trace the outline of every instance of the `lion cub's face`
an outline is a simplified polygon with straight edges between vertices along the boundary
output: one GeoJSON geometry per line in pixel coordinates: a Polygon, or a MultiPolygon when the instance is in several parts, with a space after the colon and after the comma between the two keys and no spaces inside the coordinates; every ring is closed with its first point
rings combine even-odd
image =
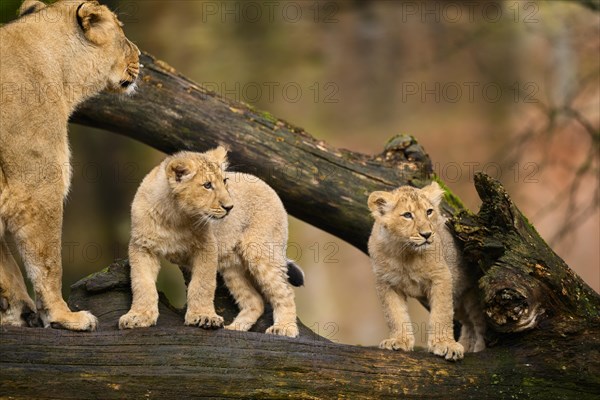
{"type": "Polygon", "coordinates": [[[167,179],[175,202],[180,211],[190,217],[198,220],[221,219],[228,215],[233,207],[233,203],[227,188],[227,180],[225,173],[227,166],[227,152],[225,148],[219,147],[213,150],[204,153],[186,152],[177,153],[166,160],[165,166],[167,179]]]}
{"type": "MultiPolygon", "coordinates": [[[[56,21],[61,20],[70,22],[82,35],[86,45],[92,49],[101,50],[95,54],[101,54],[101,60],[97,60],[97,64],[108,62],[111,66],[107,77],[106,88],[111,91],[125,93],[131,93],[135,88],[135,83],[139,74],[139,58],[140,52],[136,45],[126,38],[122,28],[123,25],[107,7],[95,1],[84,1],[80,3],[73,1],[59,1],[51,5],[47,5],[37,0],[26,0],[20,8],[19,16],[42,12],[48,15],[44,20],[56,21]]],[[[103,69],[97,73],[105,73],[103,69]]]]}
{"type": "Polygon", "coordinates": [[[433,243],[437,228],[441,221],[438,208],[442,196],[444,192],[437,183],[435,182],[422,189],[418,189],[406,186],[398,188],[392,192],[386,192],[380,191],[374,192],[369,196],[368,205],[375,220],[382,225],[403,244],[408,248],[417,249],[422,249],[433,243]]]}

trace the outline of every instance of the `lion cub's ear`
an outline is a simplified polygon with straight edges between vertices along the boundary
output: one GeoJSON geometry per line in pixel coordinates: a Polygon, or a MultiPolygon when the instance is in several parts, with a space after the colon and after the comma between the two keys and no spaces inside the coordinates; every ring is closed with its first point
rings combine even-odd
{"type": "Polygon", "coordinates": [[[388,192],[380,191],[375,192],[371,193],[368,199],[368,206],[372,213],[375,218],[385,215],[393,206],[392,201],[392,193],[388,192]]]}
{"type": "Polygon", "coordinates": [[[32,14],[41,10],[46,7],[46,4],[36,0],[25,0],[20,7],[18,11],[18,16],[21,17],[30,14],[32,14]]]}
{"type": "Polygon", "coordinates": [[[167,177],[170,183],[179,183],[188,181],[194,177],[196,173],[193,163],[189,160],[179,158],[175,158],[168,163],[166,169],[167,177]]]}
{"type": "Polygon", "coordinates": [[[430,185],[423,187],[421,190],[434,206],[437,207],[440,203],[443,196],[445,192],[440,186],[437,182],[433,181],[430,185]]]}
{"type": "Polygon", "coordinates": [[[228,166],[228,160],[227,156],[228,150],[225,146],[219,146],[212,150],[206,152],[205,155],[217,164],[221,166],[222,170],[226,170],[228,166]]]}
{"type": "Polygon", "coordinates": [[[97,45],[102,45],[109,41],[110,37],[109,33],[115,22],[114,17],[107,7],[101,5],[95,1],[88,1],[79,5],[76,12],[79,25],[83,31],[86,38],[91,42],[97,45]]]}

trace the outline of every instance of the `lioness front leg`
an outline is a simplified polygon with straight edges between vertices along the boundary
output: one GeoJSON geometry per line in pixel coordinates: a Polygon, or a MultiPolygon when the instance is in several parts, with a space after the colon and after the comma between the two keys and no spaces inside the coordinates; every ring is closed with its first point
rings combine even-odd
{"type": "Polygon", "coordinates": [[[160,268],[160,263],[158,257],[143,247],[131,244],[129,248],[129,259],[131,275],[132,305],[128,313],[122,316],[119,321],[119,329],[128,329],[155,326],[159,315],[158,304],[158,292],[156,286],[156,281],[160,268]]]}
{"type": "Polygon", "coordinates": [[[45,327],[50,327],[79,331],[92,331],[96,329],[98,323],[96,317],[87,311],[73,312],[69,309],[61,294],[62,284],[61,240],[63,209],[62,196],[47,196],[40,201],[34,197],[30,197],[28,202],[20,205],[22,212],[14,217],[11,229],[25,265],[28,275],[32,282],[37,298],[37,310],[45,327]]]}
{"type": "Polygon", "coordinates": [[[4,240],[0,238],[0,325],[25,326],[29,325],[34,326],[37,322],[37,317],[35,313],[35,306],[33,301],[29,296],[23,277],[19,268],[4,240]]]}
{"type": "Polygon", "coordinates": [[[454,340],[453,329],[453,307],[452,280],[449,272],[448,275],[432,283],[429,300],[431,309],[428,330],[428,350],[434,354],[453,361],[464,358],[464,346],[454,340]]]}
{"type": "Polygon", "coordinates": [[[185,325],[198,326],[207,329],[213,329],[222,328],[224,323],[223,318],[216,313],[214,305],[214,300],[216,288],[218,259],[215,251],[216,247],[207,246],[192,257],[191,268],[191,278],[187,290],[187,310],[185,316],[185,325]]]}
{"type": "Polygon", "coordinates": [[[413,351],[415,340],[407,304],[405,293],[399,293],[387,283],[383,282],[378,282],[376,286],[377,292],[383,307],[384,315],[390,331],[390,338],[384,340],[380,343],[379,347],[383,349],[394,350],[413,351]]]}

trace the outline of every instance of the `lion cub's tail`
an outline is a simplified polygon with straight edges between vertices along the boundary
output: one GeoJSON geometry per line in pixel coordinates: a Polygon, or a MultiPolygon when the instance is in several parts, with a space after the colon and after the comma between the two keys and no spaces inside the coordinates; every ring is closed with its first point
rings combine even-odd
{"type": "Polygon", "coordinates": [[[304,285],[304,273],[302,269],[296,264],[292,260],[287,260],[287,264],[288,282],[294,286],[299,287],[304,285]]]}

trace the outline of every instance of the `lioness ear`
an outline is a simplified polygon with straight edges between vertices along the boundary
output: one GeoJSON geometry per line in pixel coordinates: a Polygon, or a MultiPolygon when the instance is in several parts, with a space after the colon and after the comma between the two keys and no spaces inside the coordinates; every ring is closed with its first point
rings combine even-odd
{"type": "Polygon", "coordinates": [[[175,158],[168,163],[166,169],[167,176],[169,181],[173,183],[179,183],[191,180],[195,176],[196,172],[193,166],[193,163],[189,160],[179,158],[175,158]]]}
{"type": "Polygon", "coordinates": [[[368,199],[368,206],[371,211],[373,216],[376,217],[385,215],[385,213],[391,209],[392,193],[381,191],[378,191],[371,193],[368,199]]]}
{"type": "Polygon", "coordinates": [[[421,189],[432,204],[436,207],[440,204],[442,198],[445,192],[440,186],[437,182],[433,181],[431,184],[421,189]]]}
{"type": "Polygon", "coordinates": [[[20,7],[18,11],[18,16],[21,17],[30,14],[32,14],[41,10],[46,7],[46,4],[36,0],[25,0],[20,7]]]}
{"type": "Polygon", "coordinates": [[[101,5],[95,1],[83,2],[78,6],[76,14],[78,23],[84,33],[85,37],[91,42],[97,45],[101,45],[107,42],[110,38],[109,33],[114,17],[107,7],[101,5]]]}
{"type": "Polygon", "coordinates": [[[228,166],[228,161],[227,157],[228,149],[224,146],[218,146],[218,147],[205,153],[211,160],[220,165],[223,170],[226,170],[228,166]]]}

